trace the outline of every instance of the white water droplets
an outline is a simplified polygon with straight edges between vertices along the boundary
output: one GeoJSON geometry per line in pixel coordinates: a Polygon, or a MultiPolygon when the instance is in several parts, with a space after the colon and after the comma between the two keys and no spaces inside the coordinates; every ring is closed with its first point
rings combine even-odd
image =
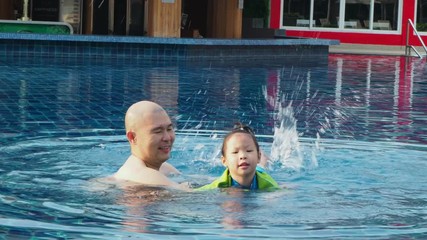
{"type": "Polygon", "coordinates": [[[294,116],[294,112],[291,104],[284,108],[279,104],[277,116],[278,128],[277,125],[274,129],[274,133],[272,146],[271,151],[271,160],[275,162],[279,161],[286,168],[290,168],[295,170],[299,170],[302,166],[303,162],[303,157],[301,153],[298,132],[296,126],[297,121],[294,116]]]}

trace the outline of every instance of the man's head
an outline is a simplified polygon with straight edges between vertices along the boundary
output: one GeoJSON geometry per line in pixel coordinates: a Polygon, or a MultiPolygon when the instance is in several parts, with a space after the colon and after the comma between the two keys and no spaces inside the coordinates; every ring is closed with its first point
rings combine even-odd
{"type": "Polygon", "coordinates": [[[147,101],[141,101],[132,105],[128,110],[125,117],[125,121],[126,135],[131,147],[132,154],[144,161],[146,166],[158,170],[162,164],[169,159],[173,143],[175,139],[175,135],[173,125],[166,111],[159,105],[153,102],[147,101]]]}

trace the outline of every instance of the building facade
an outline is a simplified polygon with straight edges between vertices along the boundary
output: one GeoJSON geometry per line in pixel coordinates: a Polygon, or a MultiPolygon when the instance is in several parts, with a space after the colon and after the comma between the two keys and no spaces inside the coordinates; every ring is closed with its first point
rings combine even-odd
{"type": "Polygon", "coordinates": [[[425,43],[427,39],[427,0],[271,0],[271,4],[270,27],[277,29],[286,29],[286,36],[314,38],[337,39],[342,43],[390,45],[405,46],[408,36],[410,45],[421,46],[420,41],[408,23],[408,20],[411,20],[425,43]]]}
{"type": "Polygon", "coordinates": [[[243,0],[0,0],[0,20],[20,20],[62,22],[66,22],[73,26],[75,34],[120,35],[161,37],[199,37],[222,38],[241,38],[242,24],[243,0]]]}
{"type": "Polygon", "coordinates": [[[23,19],[23,7],[25,2],[29,3],[28,10],[29,17],[34,21],[56,21],[67,22],[73,26],[75,34],[120,35],[163,37],[247,38],[246,29],[257,29],[260,34],[262,29],[270,28],[264,35],[251,35],[255,37],[274,37],[274,30],[284,30],[287,37],[295,37],[330,39],[338,40],[342,43],[391,45],[400,46],[405,46],[409,40],[409,45],[420,46],[421,42],[407,21],[412,21],[423,41],[427,41],[427,0],[0,0],[0,19],[23,19]]]}

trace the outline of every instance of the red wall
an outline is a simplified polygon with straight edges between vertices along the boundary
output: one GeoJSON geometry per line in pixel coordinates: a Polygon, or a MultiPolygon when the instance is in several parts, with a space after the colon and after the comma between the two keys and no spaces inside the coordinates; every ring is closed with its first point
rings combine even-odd
{"type": "MultiPolygon", "coordinates": [[[[397,45],[406,46],[407,20],[409,19],[414,20],[416,0],[399,0],[403,2],[402,27],[402,33],[385,34],[371,33],[340,32],[311,30],[296,30],[286,29],[286,36],[311,38],[334,39],[338,40],[342,43],[370,44],[391,45],[397,45]]],[[[281,0],[271,0],[270,28],[281,28],[280,10],[281,0]]],[[[411,33],[410,40],[410,45],[420,46],[421,44],[417,37],[411,33]]],[[[427,36],[423,36],[423,41],[427,43],[427,36]]]]}
{"type": "Polygon", "coordinates": [[[281,24],[280,18],[281,0],[270,0],[270,28],[277,29],[279,29],[281,25],[280,22],[281,24]]]}

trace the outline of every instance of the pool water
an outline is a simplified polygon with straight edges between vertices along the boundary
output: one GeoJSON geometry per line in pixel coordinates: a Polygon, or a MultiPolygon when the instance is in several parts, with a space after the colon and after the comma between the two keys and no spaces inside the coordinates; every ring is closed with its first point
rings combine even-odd
{"type": "Polygon", "coordinates": [[[427,239],[427,145],[427,69],[425,59],[354,55],[330,55],[328,59],[291,59],[279,62],[187,62],[181,63],[162,61],[135,64],[131,61],[84,59],[17,59],[1,62],[0,74],[0,239],[209,239],[276,238],[305,239],[323,238],[336,239],[427,239]],[[137,186],[125,190],[94,180],[114,173],[129,155],[129,147],[124,135],[123,124],[124,113],[131,104],[144,98],[158,102],[167,109],[176,124],[177,136],[170,162],[184,174],[172,178],[179,182],[189,182],[194,186],[208,183],[224,171],[218,157],[222,138],[237,120],[254,127],[263,150],[272,157],[268,172],[287,188],[273,192],[245,192],[237,191],[185,192],[137,186]]]}

